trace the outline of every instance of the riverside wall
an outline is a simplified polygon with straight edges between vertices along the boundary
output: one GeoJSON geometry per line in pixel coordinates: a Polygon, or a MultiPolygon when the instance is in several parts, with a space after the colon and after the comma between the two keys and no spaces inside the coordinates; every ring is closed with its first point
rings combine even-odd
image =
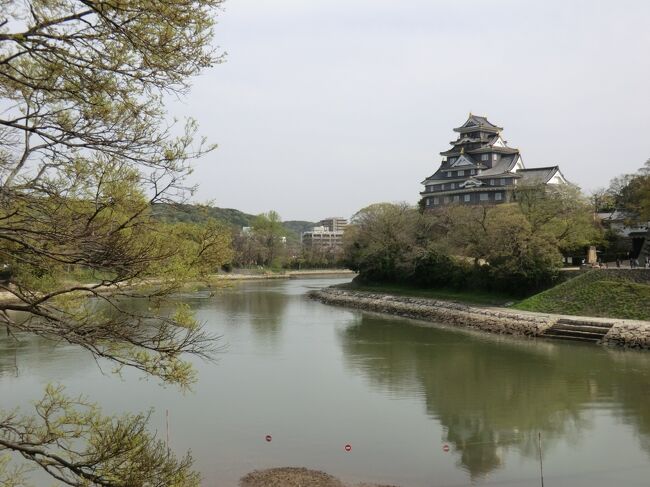
{"type": "Polygon", "coordinates": [[[475,329],[491,333],[535,337],[542,335],[559,320],[564,318],[583,319],[592,322],[608,323],[613,325],[600,343],[607,345],[630,348],[650,349],[650,322],[561,315],[527,312],[497,307],[483,307],[432,299],[400,296],[378,293],[346,290],[333,288],[326,288],[309,292],[310,297],[326,304],[355,308],[368,311],[383,313],[458,327],[475,329]]]}
{"type": "Polygon", "coordinates": [[[650,322],[646,322],[626,320],[621,320],[614,323],[614,325],[605,336],[601,343],[606,345],[650,350],[650,322]]]}

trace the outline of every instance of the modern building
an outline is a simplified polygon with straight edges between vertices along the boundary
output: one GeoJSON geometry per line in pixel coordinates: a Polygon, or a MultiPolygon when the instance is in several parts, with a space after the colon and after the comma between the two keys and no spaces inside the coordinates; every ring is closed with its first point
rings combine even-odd
{"type": "Polygon", "coordinates": [[[314,248],[341,248],[343,243],[343,236],[345,228],[348,224],[346,218],[336,217],[331,217],[320,221],[317,227],[313,227],[311,231],[303,232],[301,236],[301,242],[303,246],[314,248]]]}
{"type": "Polygon", "coordinates": [[[330,231],[334,232],[339,231],[343,231],[347,227],[348,223],[347,219],[340,217],[329,217],[318,222],[318,226],[322,226],[327,228],[330,231]]]}
{"type": "Polygon", "coordinates": [[[519,150],[508,146],[501,133],[504,129],[489,122],[486,117],[470,114],[466,122],[453,130],[459,134],[457,140],[450,142],[453,148],[440,153],[443,159],[437,171],[422,182],[426,189],[421,193],[425,208],[431,209],[449,204],[496,204],[511,201],[514,189],[519,185],[548,184],[563,184],[567,183],[558,166],[531,168],[525,167],[519,150]]]}

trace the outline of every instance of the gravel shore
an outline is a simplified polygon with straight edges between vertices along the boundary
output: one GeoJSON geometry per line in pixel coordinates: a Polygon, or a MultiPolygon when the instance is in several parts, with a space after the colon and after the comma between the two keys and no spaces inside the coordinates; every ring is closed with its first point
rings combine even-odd
{"type": "Polygon", "coordinates": [[[294,467],[283,467],[251,472],[240,480],[240,487],[398,487],[389,485],[369,484],[364,483],[352,485],[343,483],[338,479],[324,472],[294,467]]]}

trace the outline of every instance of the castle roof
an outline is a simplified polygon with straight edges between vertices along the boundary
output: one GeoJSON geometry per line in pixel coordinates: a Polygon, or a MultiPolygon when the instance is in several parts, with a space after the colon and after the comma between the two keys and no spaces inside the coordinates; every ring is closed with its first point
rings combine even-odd
{"type": "Polygon", "coordinates": [[[477,176],[477,178],[493,177],[499,175],[507,174],[510,176],[516,176],[516,173],[512,172],[516,165],[521,159],[521,157],[518,153],[513,155],[501,158],[495,165],[490,168],[483,170],[480,175],[477,176]]]}
{"type": "Polygon", "coordinates": [[[486,117],[474,115],[470,113],[468,118],[466,122],[459,127],[452,129],[456,132],[463,133],[479,131],[495,132],[497,133],[503,130],[503,128],[497,126],[488,121],[486,117]]]}
{"type": "Polygon", "coordinates": [[[558,175],[561,180],[567,182],[566,181],[558,166],[549,166],[547,167],[543,167],[527,169],[518,169],[517,174],[522,176],[521,183],[524,184],[547,184],[554,176],[558,175]]]}

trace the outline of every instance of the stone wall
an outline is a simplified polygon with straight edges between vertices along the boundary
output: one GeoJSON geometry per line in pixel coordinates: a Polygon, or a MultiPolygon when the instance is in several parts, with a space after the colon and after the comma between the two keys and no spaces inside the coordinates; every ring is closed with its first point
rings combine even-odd
{"type": "Polygon", "coordinates": [[[330,288],[309,292],[312,298],[328,304],[350,307],[370,311],[386,313],[405,317],[463,327],[479,329],[485,331],[501,334],[536,336],[540,335],[555,322],[549,315],[524,313],[498,308],[482,308],[458,303],[422,298],[395,296],[375,293],[352,291],[330,288]]]}
{"type": "Polygon", "coordinates": [[[627,321],[616,322],[606,335],[602,341],[604,345],[619,346],[629,348],[650,349],[650,323],[646,322],[633,322],[627,321]]]}
{"type": "Polygon", "coordinates": [[[600,343],[606,345],[630,348],[650,349],[650,322],[640,321],[584,317],[525,312],[495,307],[482,307],[432,299],[397,296],[377,293],[354,291],[332,288],[309,292],[310,297],[327,304],[336,305],[389,314],[453,326],[476,329],[492,333],[535,337],[542,335],[560,319],[566,318],[606,323],[613,325],[600,343]]]}

